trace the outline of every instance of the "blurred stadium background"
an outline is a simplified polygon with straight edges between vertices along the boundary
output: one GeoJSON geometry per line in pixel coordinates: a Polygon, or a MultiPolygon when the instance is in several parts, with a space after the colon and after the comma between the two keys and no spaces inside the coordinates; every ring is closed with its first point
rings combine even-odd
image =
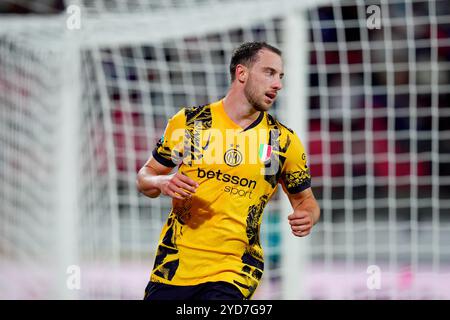
{"type": "Polygon", "coordinates": [[[171,207],[167,198],[149,199],[136,192],[135,174],[149,156],[169,117],[183,106],[201,105],[224,96],[229,84],[228,65],[232,50],[244,41],[266,41],[284,50],[286,78],[285,90],[272,113],[299,133],[308,150],[314,189],[322,209],[322,216],[309,239],[294,239],[286,229],[285,219],[290,210],[283,195],[277,194],[265,211],[262,234],[267,265],[256,299],[450,299],[450,0],[432,0],[238,1],[230,0],[1,0],[0,9],[0,299],[141,299],[151,270],[160,229],[171,207]],[[81,286],[77,291],[69,288],[71,265],[80,266],[81,286]],[[370,4],[380,9],[380,28],[368,28],[370,4]],[[368,266],[379,266],[381,283],[377,290],[368,288],[371,277],[368,266]]]}

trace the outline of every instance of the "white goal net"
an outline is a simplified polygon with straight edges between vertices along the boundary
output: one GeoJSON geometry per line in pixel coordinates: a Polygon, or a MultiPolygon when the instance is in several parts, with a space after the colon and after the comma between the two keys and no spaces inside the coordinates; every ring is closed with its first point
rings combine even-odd
{"type": "MultiPolygon", "coordinates": [[[[148,199],[137,192],[135,184],[137,170],[145,163],[171,116],[183,106],[201,105],[223,97],[229,86],[228,66],[233,49],[244,41],[265,41],[282,49],[285,60],[286,87],[271,113],[297,132],[308,150],[313,189],[322,209],[322,217],[309,238],[295,239],[287,228],[287,215],[292,211],[280,191],[265,209],[261,236],[265,255],[265,273],[255,299],[295,299],[450,298],[450,247],[450,73],[450,10],[446,1],[298,1],[142,0],[114,1],[88,0],[62,2],[63,11],[46,17],[17,15],[0,18],[0,298],[24,298],[141,299],[151,271],[160,231],[170,209],[169,198],[148,199]]],[[[26,8],[27,2],[15,0],[15,4],[26,8]]],[[[57,1],[43,1],[50,9],[57,1]]]]}

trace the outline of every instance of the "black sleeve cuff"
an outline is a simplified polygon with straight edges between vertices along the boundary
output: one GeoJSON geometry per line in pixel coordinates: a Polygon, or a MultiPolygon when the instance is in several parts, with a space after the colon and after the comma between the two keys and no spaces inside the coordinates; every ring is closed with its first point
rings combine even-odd
{"type": "Polygon", "coordinates": [[[167,167],[171,167],[172,168],[176,166],[176,164],[172,162],[173,161],[167,159],[163,157],[158,153],[156,147],[152,152],[153,157],[161,164],[167,167]]]}
{"type": "Polygon", "coordinates": [[[305,182],[294,187],[288,188],[286,188],[289,193],[291,194],[295,194],[303,191],[311,187],[311,181],[310,179],[306,181],[305,182]]]}

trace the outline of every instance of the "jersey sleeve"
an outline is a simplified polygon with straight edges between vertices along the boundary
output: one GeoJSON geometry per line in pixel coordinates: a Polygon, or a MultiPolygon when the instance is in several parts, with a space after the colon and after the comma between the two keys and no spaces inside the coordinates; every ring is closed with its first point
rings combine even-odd
{"type": "Polygon", "coordinates": [[[182,161],[183,149],[184,145],[185,123],[185,116],[184,109],[182,109],[177,113],[173,117],[169,119],[163,134],[157,143],[152,153],[153,157],[161,164],[168,167],[174,167],[182,161]]]}
{"type": "Polygon", "coordinates": [[[291,142],[286,153],[286,158],[284,167],[282,173],[281,178],[281,182],[284,190],[290,194],[294,194],[303,191],[311,186],[311,178],[310,171],[307,165],[307,160],[306,153],[302,144],[299,138],[295,133],[291,133],[290,136],[291,142]]]}

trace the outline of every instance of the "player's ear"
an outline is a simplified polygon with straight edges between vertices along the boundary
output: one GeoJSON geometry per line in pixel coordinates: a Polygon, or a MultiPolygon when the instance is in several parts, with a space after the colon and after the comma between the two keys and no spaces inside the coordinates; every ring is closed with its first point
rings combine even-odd
{"type": "Polygon", "coordinates": [[[246,66],[239,64],[236,67],[236,79],[241,83],[245,83],[247,79],[248,75],[248,69],[246,66]]]}

